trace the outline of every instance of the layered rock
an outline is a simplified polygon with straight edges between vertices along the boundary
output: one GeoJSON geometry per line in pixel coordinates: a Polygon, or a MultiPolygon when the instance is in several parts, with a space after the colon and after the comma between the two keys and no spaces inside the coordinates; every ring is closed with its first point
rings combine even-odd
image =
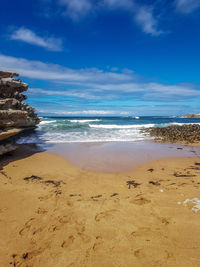
{"type": "Polygon", "coordinates": [[[16,73],[8,72],[4,71],[0,71],[0,155],[10,151],[16,148],[15,140],[17,135],[25,130],[34,128],[40,121],[35,112],[35,110],[26,103],[21,101],[26,100],[26,96],[21,93],[28,89],[28,85],[25,83],[23,83],[21,79],[16,79],[12,77],[19,75],[16,73]]]}

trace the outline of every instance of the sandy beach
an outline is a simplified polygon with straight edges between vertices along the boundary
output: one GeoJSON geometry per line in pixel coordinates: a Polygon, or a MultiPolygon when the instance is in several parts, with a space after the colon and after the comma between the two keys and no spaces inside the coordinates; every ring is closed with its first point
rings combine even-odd
{"type": "Polygon", "coordinates": [[[200,180],[200,158],[173,158],[161,159],[139,165],[129,172],[111,173],[91,172],[74,166],[61,156],[43,152],[26,154],[19,150],[15,152],[14,156],[5,156],[1,162],[0,183],[0,266],[31,266],[38,267],[69,266],[110,267],[123,266],[200,266],[200,236],[198,204],[196,210],[194,206],[199,202],[183,204],[185,200],[199,197],[200,180]]]}
{"type": "Polygon", "coordinates": [[[200,77],[199,73],[200,51],[200,0],[143,1],[135,0],[22,0],[18,1],[1,1],[0,10],[0,189],[0,267],[200,267],[200,77]]]}

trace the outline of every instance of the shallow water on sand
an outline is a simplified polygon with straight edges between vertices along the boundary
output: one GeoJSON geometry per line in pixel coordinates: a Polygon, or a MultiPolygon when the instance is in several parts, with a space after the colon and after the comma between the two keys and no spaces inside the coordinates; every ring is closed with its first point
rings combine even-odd
{"type": "Polygon", "coordinates": [[[43,145],[43,149],[44,149],[48,152],[58,154],[65,157],[74,165],[86,170],[94,171],[99,172],[118,172],[129,171],[139,164],[162,158],[179,157],[200,157],[200,146],[187,146],[175,144],[163,143],[157,143],[149,141],[141,141],[139,142],[127,142],[87,143],[77,143],[59,144],[43,145]]]}

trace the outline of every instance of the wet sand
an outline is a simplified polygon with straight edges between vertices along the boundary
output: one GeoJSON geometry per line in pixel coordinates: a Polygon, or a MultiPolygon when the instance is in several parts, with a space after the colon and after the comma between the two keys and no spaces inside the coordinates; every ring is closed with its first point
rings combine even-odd
{"type": "Polygon", "coordinates": [[[139,165],[129,172],[111,173],[90,172],[74,166],[61,156],[42,152],[25,154],[19,151],[13,156],[5,158],[1,161],[2,165],[0,176],[0,266],[41,267],[46,266],[50,267],[61,266],[101,267],[164,266],[200,266],[200,230],[199,226],[200,212],[195,213],[192,209],[195,204],[182,205],[185,200],[199,197],[200,183],[200,158],[175,158],[161,159],[139,165]]]}
{"type": "Polygon", "coordinates": [[[98,172],[110,172],[108,173],[116,172],[131,171],[135,167],[143,163],[148,162],[162,158],[179,157],[189,157],[200,156],[200,146],[188,146],[181,144],[160,143],[156,143],[151,141],[141,141],[139,142],[118,142],[96,143],[85,143],[53,144],[42,147],[48,152],[63,156],[68,160],[74,165],[86,170],[98,172]]]}

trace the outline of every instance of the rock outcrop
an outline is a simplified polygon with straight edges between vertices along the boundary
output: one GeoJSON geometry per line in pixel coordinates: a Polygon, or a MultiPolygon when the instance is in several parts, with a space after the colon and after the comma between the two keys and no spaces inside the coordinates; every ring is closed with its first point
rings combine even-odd
{"type": "Polygon", "coordinates": [[[40,121],[35,112],[35,110],[26,103],[21,101],[26,100],[26,96],[21,93],[28,89],[28,85],[25,83],[23,83],[21,79],[16,79],[12,77],[19,75],[16,73],[8,72],[4,71],[0,71],[0,155],[6,153],[15,149],[16,147],[15,141],[19,134],[29,129],[33,129],[40,121]]]}
{"type": "Polygon", "coordinates": [[[187,124],[183,125],[173,125],[165,127],[153,127],[142,130],[143,133],[146,133],[155,138],[155,141],[165,142],[176,143],[186,143],[190,144],[195,143],[199,143],[200,141],[200,125],[196,124],[187,124]]]}

